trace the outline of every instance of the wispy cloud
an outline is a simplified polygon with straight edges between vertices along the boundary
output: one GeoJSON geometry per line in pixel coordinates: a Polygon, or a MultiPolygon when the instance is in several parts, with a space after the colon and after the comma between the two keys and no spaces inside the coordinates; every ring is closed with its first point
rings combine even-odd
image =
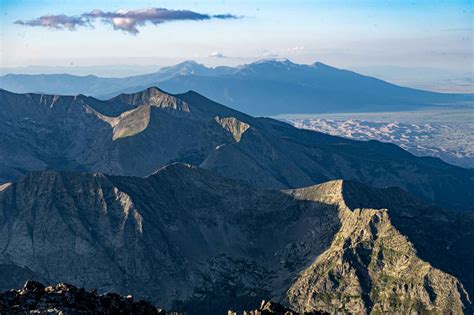
{"type": "Polygon", "coordinates": [[[262,54],[264,56],[262,57],[269,58],[275,58],[280,56],[279,52],[276,50],[264,50],[262,54]]]}
{"type": "Polygon", "coordinates": [[[297,46],[289,48],[286,50],[290,53],[294,53],[303,52],[305,50],[305,46],[297,46]]]}
{"type": "Polygon", "coordinates": [[[182,21],[186,20],[193,21],[197,21],[213,19],[236,19],[240,17],[230,14],[221,14],[213,15],[195,12],[187,10],[171,10],[163,8],[145,8],[147,9],[127,10],[122,9],[112,12],[107,12],[97,9],[87,13],[84,13],[78,16],[56,15],[47,15],[34,19],[25,21],[19,20],[13,23],[28,26],[37,26],[46,27],[52,29],[60,29],[75,30],[80,26],[93,27],[92,22],[99,18],[103,23],[112,25],[114,30],[120,30],[130,34],[135,35],[139,33],[138,27],[146,25],[148,23],[155,25],[173,21],[182,21]]]}
{"type": "Polygon", "coordinates": [[[216,58],[227,58],[227,56],[226,56],[220,52],[214,51],[215,52],[211,52],[209,56],[209,57],[216,58]]]}
{"type": "Polygon", "coordinates": [[[62,14],[58,15],[48,15],[42,16],[38,18],[26,21],[18,20],[13,23],[28,26],[39,26],[48,28],[53,29],[67,29],[71,31],[76,30],[78,26],[84,26],[93,27],[89,20],[80,16],[68,16],[62,14]]]}

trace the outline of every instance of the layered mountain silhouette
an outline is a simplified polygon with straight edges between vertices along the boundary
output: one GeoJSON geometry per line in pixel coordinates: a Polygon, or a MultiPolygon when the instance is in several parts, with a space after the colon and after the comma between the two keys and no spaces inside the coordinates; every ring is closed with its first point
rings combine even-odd
{"type": "Polygon", "coordinates": [[[437,106],[461,105],[474,102],[474,96],[467,94],[444,94],[401,87],[378,79],[339,69],[317,62],[310,65],[295,64],[287,60],[265,60],[236,67],[224,67],[208,68],[193,61],[188,61],[162,69],[155,73],[123,78],[102,78],[94,76],[76,76],[65,74],[18,75],[10,74],[0,77],[0,88],[19,93],[27,92],[68,95],[81,94],[107,99],[122,93],[134,93],[155,85],[173,93],[182,93],[193,90],[230,107],[254,115],[271,115],[293,113],[350,112],[387,111],[409,110],[437,106]]]}
{"type": "MultiPolygon", "coordinates": [[[[104,101],[85,95],[67,96],[0,91],[0,269],[0,290],[19,287],[29,279],[48,284],[66,282],[101,293],[112,292],[147,299],[168,310],[198,314],[215,314],[259,308],[261,300],[273,300],[298,313],[472,313],[474,289],[474,211],[474,171],[453,166],[438,159],[416,157],[396,146],[375,141],[356,141],[296,128],[274,119],[253,117],[214,102],[195,92],[172,94],[152,86],[139,92],[119,95],[104,101]]],[[[23,297],[10,291],[8,303],[23,297]]],[[[190,68],[193,75],[207,69],[190,68]]],[[[117,295],[117,303],[131,304],[117,295]]],[[[234,70],[221,67],[222,74],[234,70]]],[[[176,76],[172,69],[168,69],[170,77],[176,76]]],[[[96,292],[89,295],[98,302],[96,292]]]]}
{"type": "Polygon", "coordinates": [[[298,312],[363,313],[471,313],[474,278],[474,254],[471,246],[474,239],[474,219],[471,212],[448,211],[428,206],[399,188],[376,189],[353,181],[337,180],[301,189],[280,191],[259,189],[245,183],[224,178],[210,171],[175,162],[145,178],[104,175],[100,173],[82,173],[47,171],[30,173],[0,191],[0,261],[3,267],[18,273],[1,273],[0,284],[19,286],[25,279],[40,278],[47,283],[63,281],[105,292],[131,293],[138,298],[147,298],[169,310],[186,311],[190,314],[219,314],[231,309],[237,311],[257,308],[263,298],[279,301],[298,312]]]}
{"type": "Polygon", "coordinates": [[[374,141],[360,142],[307,130],[300,130],[282,122],[266,118],[255,118],[218,104],[194,92],[172,95],[153,87],[138,93],[123,94],[106,101],[84,96],[60,96],[36,94],[17,94],[0,90],[0,183],[7,183],[19,178],[29,171],[50,169],[89,172],[100,172],[117,175],[146,176],[171,162],[182,162],[200,166],[232,179],[240,180],[258,187],[269,188],[299,188],[335,179],[351,179],[377,187],[398,186],[431,203],[459,210],[471,210],[474,203],[473,181],[474,171],[453,166],[433,158],[416,157],[394,145],[374,141]]]}

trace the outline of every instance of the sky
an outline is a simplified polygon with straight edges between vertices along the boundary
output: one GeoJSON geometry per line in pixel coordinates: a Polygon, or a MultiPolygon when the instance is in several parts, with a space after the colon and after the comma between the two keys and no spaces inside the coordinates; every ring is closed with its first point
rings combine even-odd
{"type": "Polygon", "coordinates": [[[78,67],[93,66],[134,65],[141,67],[149,65],[164,66],[191,59],[210,66],[242,64],[265,58],[286,58],[299,63],[311,63],[319,61],[339,67],[365,69],[389,66],[417,69],[434,68],[450,72],[473,74],[474,70],[474,41],[473,37],[474,1],[442,1],[370,1],[362,0],[344,1],[340,0],[324,1],[217,1],[135,1],[0,0],[0,67],[7,68],[36,65],[78,67]]]}

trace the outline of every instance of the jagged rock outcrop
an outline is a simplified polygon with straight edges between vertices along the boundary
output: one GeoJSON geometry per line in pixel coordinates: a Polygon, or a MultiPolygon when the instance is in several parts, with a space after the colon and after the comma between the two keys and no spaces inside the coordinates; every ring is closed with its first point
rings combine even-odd
{"type": "Polygon", "coordinates": [[[102,119],[110,124],[113,129],[113,136],[112,138],[114,141],[121,138],[133,136],[138,134],[144,131],[148,126],[150,120],[150,116],[151,106],[143,105],[125,112],[121,114],[117,117],[108,117],[96,112],[96,115],[102,119]]]}
{"type": "Polygon", "coordinates": [[[0,191],[1,191],[7,188],[12,184],[10,183],[3,183],[5,184],[1,184],[0,187],[0,191]]]}
{"type": "Polygon", "coordinates": [[[83,288],[79,288],[63,282],[53,286],[46,286],[39,282],[33,281],[27,281],[22,289],[17,290],[13,289],[0,293],[0,313],[5,315],[14,314],[118,314],[165,315],[165,311],[158,309],[148,302],[143,300],[135,300],[131,295],[123,296],[113,293],[97,294],[96,290],[88,291],[83,288]]]}
{"type": "Polygon", "coordinates": [[[233,117],[222,117],[216,116],[215,119],[217,123],[221,125],[224,129],[230,132],[233,136],[236,142],[239,142],[241,138],[243,133],[250,127],[248,124],[244,123],[233,117]]]}
{"type": "MultiPolygon", "coordinates": [[[[248,311],[244,311],[242,315],[298,315],[300,314],[286,307],[281,304],[270,301],[263,300],[259,308],[254,310],[248,311]]],[[[312,315],[327,314],[322,312],[308,312],[304,315],[312,315]]],[[[229,310],[228,315],[239,315],[235,312],[229,310]]]]}
{"type": "Polygon", "coordinates": [[[452,166],[436,159],[416,157],[395,146],[374,141],[360,142],[295,128],[287,124],[267,118],[254,118],[211,101],[193,91],[173,96],[154,87],[134,94],[123,94],[109,100],[103,101],[82,95],[72,96],[58,96],[34,94],[15,94],[0,89],[0,184],[17,179],[29,171],[51,169],[73,171],[102,172],[115,175],[136,176],[147,176],[163,166],[173,162],[191,163],[216,172],[226,177],[244,181],[260,188],[300,188],[340,178],[355,180],[377,187],[398,186],[427,201],[457,210],[473,210],[474,198],[474,171],[452,166]]]}
{"type": "Polygon", "coordinates": [[[397,188],[376,189],[352,181],[334,181],[302,189],[283,191],[261,190],[243,183],[227,179],[193,166],[176,163],[162,169],[146,178],[63,172],[33,172],[0,192],[0,264],[14,266],[30,278],[42,278],[49,282],[68,282],[105,292],[112,291],[149,299],[164,308],[196,314],[226,312],[229,308],[239,312],[257,307],[262,299],[269,298],[289,305],[296,312],[314,311],[366,313],[373,312],[442,312],[448,308],[457,312],[472,310],[474,255],[471,249],[474,232],[474,217],[469,213],[453,212],[430,207],[397,188]]]}
{"type": "MultiPolygon", "coordinates": [[[[448,273],[441,271],[419,257],[415,247],[407,236],[402,234],[392,222],[392,213],[398,211],[406,212],[406,207],[420,207],[422,211],[428,211],[416,200],[395,188],[384,191],[345,181],[335,181],[321,185],[326,187],[318,189],[310,188],[296,190],[291,193],[299,198],[312,200],[316,197],[332,204],[337,204],[340,210],[341,226],[329,248],[315,259],[313,263],[300,274],[287,293],[289,303],[294,309],[304,312],[316,309],[332,313],[367,313],[380,314],[385,313],[398,314],[417,313],[422,310],[435,313],[449,313],[462,314],[467,308],[471,309],[471,301],[468,293],[460,281],[448,273]]],[[[469,234],[468,230],[472,225],[472,221],[469,226],[459,227],[469,234]]],[[[468,271],[466,281],[471,284],[472,276],[468,271]]],[[[439,231],[432,230],[433,235],[439,231]]]]}
{"type": "Polygon", "coordinates": [[[117,102],[135,107],[146,106],[153,106],[166,109],[169,109],[186,112],[189,112],[190,110],[189,104],[175,96],[167,93],[155,87],[151,87],[141,92],[129,94],[122,94],[111,99],[113,103],[117,102]]]}

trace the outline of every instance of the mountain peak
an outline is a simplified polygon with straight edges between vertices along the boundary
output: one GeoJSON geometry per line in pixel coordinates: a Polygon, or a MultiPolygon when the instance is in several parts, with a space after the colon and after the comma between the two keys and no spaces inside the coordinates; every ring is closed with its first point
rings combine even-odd
{"type": "Polygon", "coordinates": [[[242,67],[263,66],[267,66],[280,67],[284,66],[285,67],[291,67],[296,66],[298,65],[287,59],[268,58],[266,59],[259,60],[249,64],[243,65],[242,67]]]}
{"type": "Polygon", "coordinates": [[[293,190],[289,192],[300,199],[309,200],[317,200],[328,203],[343,205],[352,210],[357,209],[381,209],[394,205],[398,206],[418,204],[419,202],[407,192],[397,187],[376,188],[356,181],[339,179],[330,181],[320,184],[304,188],[293,190]]]}
{"type": "Polygon", "coordinates": [[[152,96],[161,95],[167,95],[172,96],[172,94],[166,92],[155,86],[150,86],[150,87],[138,93],[147,93],[149,95],[154,95],[152,96]]]}
{"type": "Polygon", "coordinates": [[[286,58],[267,58],[259,60],[249,64],[295,64],[288,59],[286,58]]]}
{"type": "Polygon", "coordinates": [[[163,108],[170,108],[176,110],[187,112],[190,112],[189,106],[187,103],[179,99],[174,95],[166,92],[162,90],[155,86],[152,86],[142,91],[130,94],[122,94],[118,96],[111,99],[112,102],[117,101],[131,105],[135,107],[144,106],[151,106],[163,108]]]}
{"type": "Polygon", "coordinates": [[[174,73],[180,75],[189,75],[205,73],[208,69],[205,65],[199,63],[193,60],[187,60],[182,62],[175,65],[165,67],[160,70],[160,72],[165,73],[174,73]]]}
{"type": "Polygon", "coordinates": [[[202,66],[202,64],[200,64],[194,60],[186,60],[182,62],[175,65],[176,66],[183,66],[190,65],[194,66],[198,65],[202,66]]]}
{"type": "Polygon", "coordinates": [[[296,64],[287,59],[263,59],[251,63],[239,66],[236,68],[238,69],[234,74],[249,76],[262,76],[270,78],[274,77],[279,72],[283,72],[286,74],[292,70],[301,67],[301,65],[296,64]]]}

